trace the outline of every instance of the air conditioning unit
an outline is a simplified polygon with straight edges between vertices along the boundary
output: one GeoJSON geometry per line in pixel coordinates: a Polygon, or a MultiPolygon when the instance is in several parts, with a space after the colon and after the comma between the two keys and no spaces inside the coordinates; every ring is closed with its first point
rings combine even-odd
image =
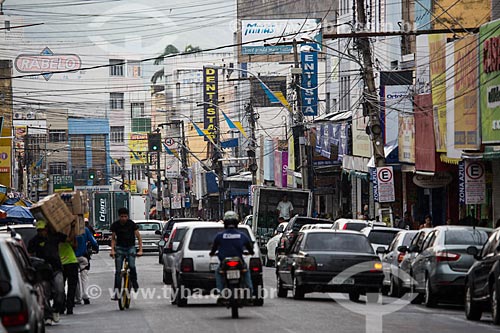
{"type": "Polygon", "coordinates": [[[15,113],[14,115],[14,119],[18,119],[16,120],[22,119],[24,118],[22,113],[15,113]]]}
{"type": "Polygon", "coordinates": [[[26,119],[31,119],[29,120],[35,119],[35,113],[31,112],[30,112],[26,114],[26,119]]]}
{"type": "Polygon", "coordinates": [[[39,112],[35,114],[35,118],[38,120],[45,120],[46,118],[46,114],[41,112],[39,112]]]}

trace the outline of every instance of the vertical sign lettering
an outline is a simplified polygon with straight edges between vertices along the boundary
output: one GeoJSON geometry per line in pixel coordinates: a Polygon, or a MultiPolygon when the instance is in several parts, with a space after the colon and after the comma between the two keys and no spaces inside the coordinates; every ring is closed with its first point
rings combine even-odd
{"type": "Polygon", "coordinates": [[[302,112],[304,116],[317,116],[318,112],[318,56],[317,52],[301,52],[302,76],[301,84],[302,88],[301,92],[302,112]]]}
{"type": "MultiPolygon", "coordinates": [[[[210,67],[204,67],[203,72],[203,80],[204,102],[204,128],[210,138],[215,141],[217,128],[218,108],[218,73],[217,69],[210,67]]],[[[206,137],[204,141],[209,141],[206,137]]]]}

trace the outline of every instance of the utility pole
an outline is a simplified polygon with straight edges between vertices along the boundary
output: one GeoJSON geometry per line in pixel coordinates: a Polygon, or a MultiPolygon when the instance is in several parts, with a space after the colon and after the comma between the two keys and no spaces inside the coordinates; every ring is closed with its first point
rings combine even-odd
{"type": "Polygon", "coordinates": [[[164,216],[163,210],[162,189],[161,175],[160,164],[160,151],[157,151],[156,154],[157,161],[156,165],[157,173],[157,204],[156,206],[158,219],[163,220],[164,216]]]}
{"type": "Polygon", "coordinates": [[[252,173],[252,185],[257,185],[257,173],[258,167],[256,161],[256,115],[253,108],[252,102],[250,101],[246,108],[246,111],[249,122],[250,130],[250,142],[249,149],[247,153],[249,160],[249,168],[252,173]]]}
{"type": "MultiPolygon", "coordinates": [[[[367,37],[358,37],[357,43],[362,55],[364,66],[363,77],[365,84],[366,90],[364,103],[366,114],[369,118],[369,123],[367,131],[371,138],[373,149],[374,159],[376,167],[380,167],[385,166],[384,144],[382,136],[382,130],[379,112],[377,108],[378,102],[376,97],[377,93],[374,77],[372,57],[372,53],[369,38],[367,37]]],[[[359,26],[364,30],[367,24],[364,0],[357,0],[357,15],[359,26]]]]}
{"type": "MultiPolygon", "coordinates": [[[[189,195],[188,191],[186,191],[187,185],[187,172],[188,168],[187,159],[187,155],[185,147],[186,147],[185,140],[185,135],[184,122],[185,121],[181,120],[179,122],[179,126],[181,126],[181,138],[182,142],[181,151],[181,156],[182,170],[181,174],[183,178],[184,194],[185,196],[189,195]]],[[[182,217],[185,217],[185,207],[183,206],[181,211],[182,213],[182,217]]]]}
{"type": "Polygon", "coordinates": [[[295,68],[292,71],[294,79],[294,85],[296,93],[296,124],[294,127],[294,141],[298,138],[299,144],[299,156],[302,179],[302,189],[309,189],[309,174],[308,170],[309,168],[308,164],[305,144],[304,131],[305,130],[304,123],[304,117],[302,111],[301,89],[300,85],[301,81],[301,77],[302,71],[300,66],[299,59],[297,42],[294,38],[293,42],[294,58],[294,64],[295,68]]]}

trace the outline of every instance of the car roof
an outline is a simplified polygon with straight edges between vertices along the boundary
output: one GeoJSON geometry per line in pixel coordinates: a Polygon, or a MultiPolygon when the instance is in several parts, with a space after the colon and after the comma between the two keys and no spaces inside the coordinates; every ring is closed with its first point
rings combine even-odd
{"type": "MultiPolygon", "coordinates": [[[[314,221],[316,222],[313,224],[322,222],[326,223],[331,224],[334,222],[332,220],[321,218],[317,218],[302,216],[296,216],[289,220],[294,222],[298,220],[308,220],[312,222],[314,221]]],[[[310,223],[312,224],[314,223],[310,223]]]]}
{"type": "Polygon", "coordinates": [[[186,227],[197,226],[202,224],[204,225],[211,224],[219,226],[223,225],[223,224],[215,222],[199,221],[178,221],[183,223],[178,223],[174,224],[173,228],[186,227]]]}
{"type": "Polygon", "coordinates": [[[342,223],[363,223],[367,224],[371,222],[375,222],[376,221],[372,221],[357,219],[353,219],[342,218],[335,220],[335,222],[342,223]]]}
{"type": "Polygon", "coordinates": [[[390,231],[399,232],[405,229],[393,228],[395,227],[379,226],[375,225],[373,226],[367,226],[367,227],[362,229],[361,232],[363,232],[366,230],[386,231],[390,231]]]}
{"type": "Polygon", "coordinates": [[[165,223],[164,221],[158,220],[134,220],[135,223],[165,223]]]}
{"type": "Polygon", "coordinates": [[[365,236],[366,237],[365,235],[357,231],[349,230],[342,230],[324,229],[307,229],[300,232],[306,234],[315,233],[319,233],[338,234],[349,234],[365,236]]]}
{"type": "Polygon", "coordinates": [[[12,224],[8,225],[0,226],[0,231],[3,231],[9,229],[7,228],[21,229],[25,228],[28,229],[36,228],[34,225],[30,224],[12,224]]]}
{"type": "Polygon", "coordinates": [[[174,218],[170,218],[167,222],[169,221],[180,222],[186,222],[203,221],[199,218],[191,217],[193,218],[185,217],[172,217],[174,218]]]}
{"type": "Polygon", "coordinates": [[[451,226],[447,225],[443,225],[441,226],[437,226],[433,229],[438,230],[445,230],[443,231],[452,230],[479,230],[487,232],[491,232],[495,229],[482,227],[464,226],[457,226],[459,225],[451,226]]]}

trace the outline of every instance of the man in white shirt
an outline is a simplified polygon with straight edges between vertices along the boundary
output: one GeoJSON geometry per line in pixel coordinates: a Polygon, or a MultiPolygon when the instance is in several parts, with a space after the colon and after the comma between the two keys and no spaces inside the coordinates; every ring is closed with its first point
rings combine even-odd
{"type": "Polygon", "coordinates": [[[293,208],[294,210],[292,203],[288,200],[287,195],[284,195],[282,199],[278,204],[277,208],[279,215],[279,217],[282,217],[285,221],[289,220],[292,214],[293,208]]]}

